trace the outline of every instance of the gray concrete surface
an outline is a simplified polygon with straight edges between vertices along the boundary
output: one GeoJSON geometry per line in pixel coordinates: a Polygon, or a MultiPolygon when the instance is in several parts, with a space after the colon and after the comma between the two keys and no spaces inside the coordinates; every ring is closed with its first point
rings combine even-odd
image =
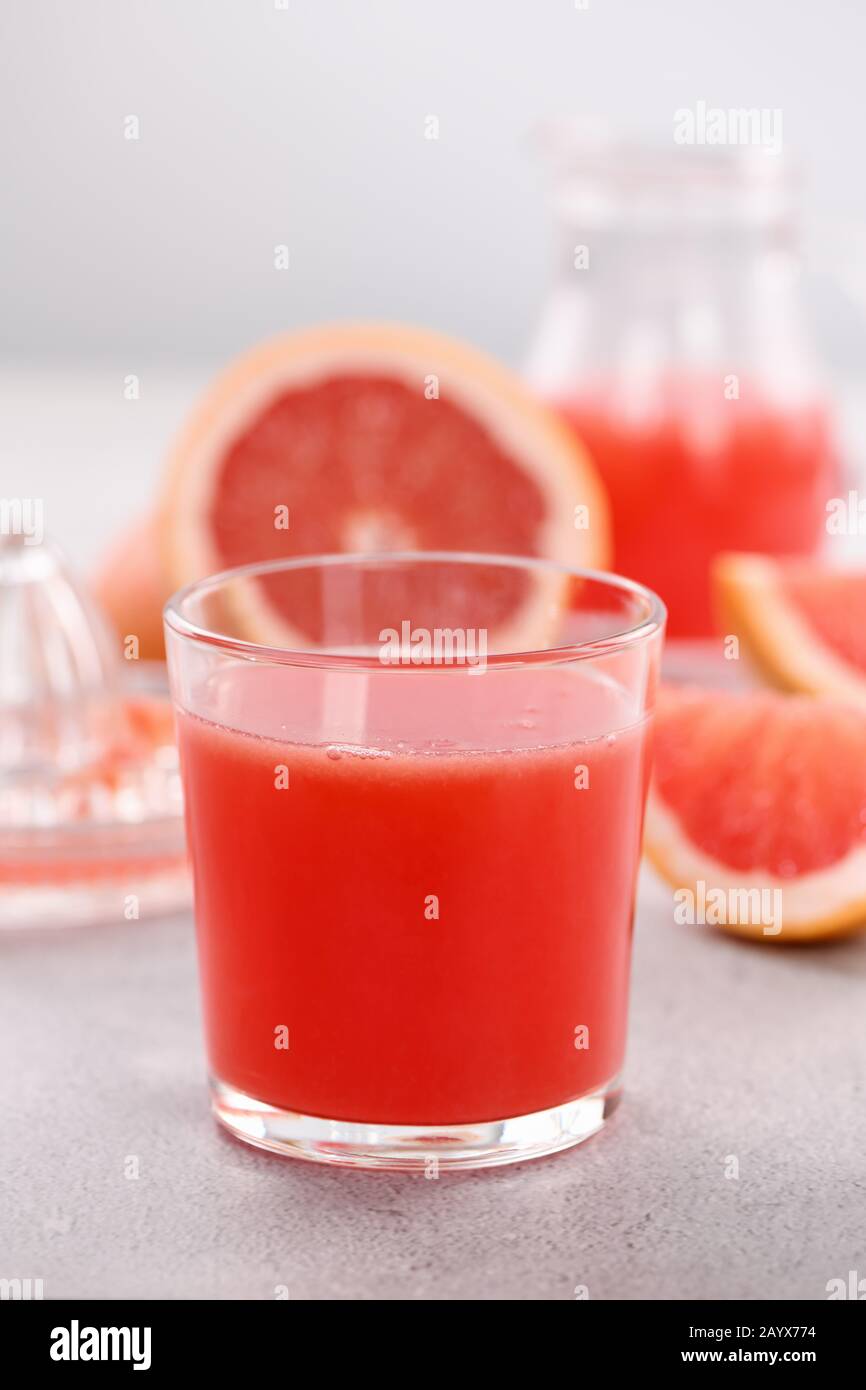
{"type": "Polygon", "coordinates": [[[46,1297],[272,1298],[282,1284],[293,1299],[571,1299],[578,1284],[593,1298],[825,1298],[827,1280],[866,1270],[866,1108],[864,1104],[866,937],[815,950],[751,947],[703,929],[674,926],[666,890],[647,875],[640,888],[626,1099],[605,1132],[568,1154],[508,1169],[439,1177],[330,1170],[249,1150],[217,1131],[204,1092],[193,935],[188,918],[52,934],[0,936],[0,1277],[43,1278],[46,1297]],[[138,1158],[139,1178],[124,1176],[130,1155],[138,1158]],[[739,1179],[724,1176],[730,1155],[739,1163],[739,1179]]]}

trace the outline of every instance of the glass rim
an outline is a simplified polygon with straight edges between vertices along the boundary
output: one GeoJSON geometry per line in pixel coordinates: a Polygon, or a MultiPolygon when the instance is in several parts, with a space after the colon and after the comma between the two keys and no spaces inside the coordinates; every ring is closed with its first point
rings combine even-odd
{"type": "Polygon", "coordinates": [[[592,582],[642,602],[647,608],[640,620],[599,637],[580,642],[488,654],[484,663],[488,667],[543,665],[602,657],[646,642],[664,628],[667,612],[664,602],[647,586],[611,571],[569,565],[539,557],[463,551],[413,551],[316,554],[256,562],[228,568],[182,586],[169,597],[162,611],[166,629],[182,639],[247,659],[292,666],[318,667],[333,670],[381,670],[406,671],[463,669],[445,666],[382,664],[379,655],[320,651],[313,646],[292,648],[236,637],[192,621],[182,610],[187,602],[236,580],[251,579],[284,571],[369,565],[445,563],[494,566],[554,574],[592,582]]]}

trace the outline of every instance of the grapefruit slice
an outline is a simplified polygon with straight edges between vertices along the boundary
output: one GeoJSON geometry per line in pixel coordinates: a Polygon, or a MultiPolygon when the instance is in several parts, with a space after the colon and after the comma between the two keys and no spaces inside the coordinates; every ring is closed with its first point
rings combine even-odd
{"type": "Polygon", "coordinates": [[[720,556],[714,567],[714,585],[719,616],[725,631],[737,635],[755,664],[769,681],[782,689],[835,695],[863,708],[866,704],[866,570],[834,570],[815,561],[780,561],[757,555],[733,553],[720,556]]]}
{"type": "MultiPolygon", "coordinates": [[[[507,370],[477,351],[439,334],[397,325],[341,325],[306,330],[260,345],[230,366],[202,399],[174,450],[162,499],[165,569],[173,587],[248,562],[321,553],[444,550],[546,557],[565,564],[602,568],[608,561],[607,500],[593,467],[564,426],[507,370]]],[[[291,585],[291,616],[279,583],[259,580],[231,588],[239,636],[292,647],[322,640],[321,619],[312,589],[308,606],[298,605],[298,580],[291,585]]],[[[525,572],[499,573],[488,606],[486,626],[496,633],[499,648],[544,644],[553,606],[548,586],[528,586],[525,572]]],[[[424,625],[418,609],[407,615],[424,625]]]]}
{"type": "Polygon", "coordinates": [[[715,904],[706,919],[742,936],[781,941],[807,941],[842,933],[866,922],[866,724],[861,711],[831,697],[811,697],[766,691],[740,693],[667,686],[660,691],[656,712],[654,774],[647,812],[646,847],[649,859],[672,885],[695,893],[695,901],[715,904]],[[776,904],[781,929],[776,931],[776,904]]]}

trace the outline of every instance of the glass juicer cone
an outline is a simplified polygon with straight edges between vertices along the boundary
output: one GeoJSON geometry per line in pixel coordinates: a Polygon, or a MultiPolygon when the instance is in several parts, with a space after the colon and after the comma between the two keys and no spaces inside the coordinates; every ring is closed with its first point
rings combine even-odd
{"type": "Polygon", "coordinates": [[[75,579],[53,542],[6,534],[0,538],[0,929],[130,920],[186,905],[189,895],[180,788],[171,709],[163,682],[149,663],[123,659],[119,643],[95,603],[75,579]]]}

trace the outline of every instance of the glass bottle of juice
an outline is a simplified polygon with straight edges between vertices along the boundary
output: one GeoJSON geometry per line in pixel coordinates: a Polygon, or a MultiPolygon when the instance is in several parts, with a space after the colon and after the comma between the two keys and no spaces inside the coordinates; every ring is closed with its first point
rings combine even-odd
{"type": "Polygon", "coordinates": [[[749,550],[772,554],[807,554],[818,548],[837,474],[830,434],[828,405],[811,354],[801,311],[795,220],[796,181],[782,154],[756,148],[680,146],[660,150],[588,136],[567,125],[545,133],[555,172],[557,273],[531,346],[527,370],[530,381],[579,433],[606,482],[613,510],[615,569],[656,589],[668,605],[671,637],[703,638],[714,632],[709,574],[712,556],[724,550],[749,550]]]}

